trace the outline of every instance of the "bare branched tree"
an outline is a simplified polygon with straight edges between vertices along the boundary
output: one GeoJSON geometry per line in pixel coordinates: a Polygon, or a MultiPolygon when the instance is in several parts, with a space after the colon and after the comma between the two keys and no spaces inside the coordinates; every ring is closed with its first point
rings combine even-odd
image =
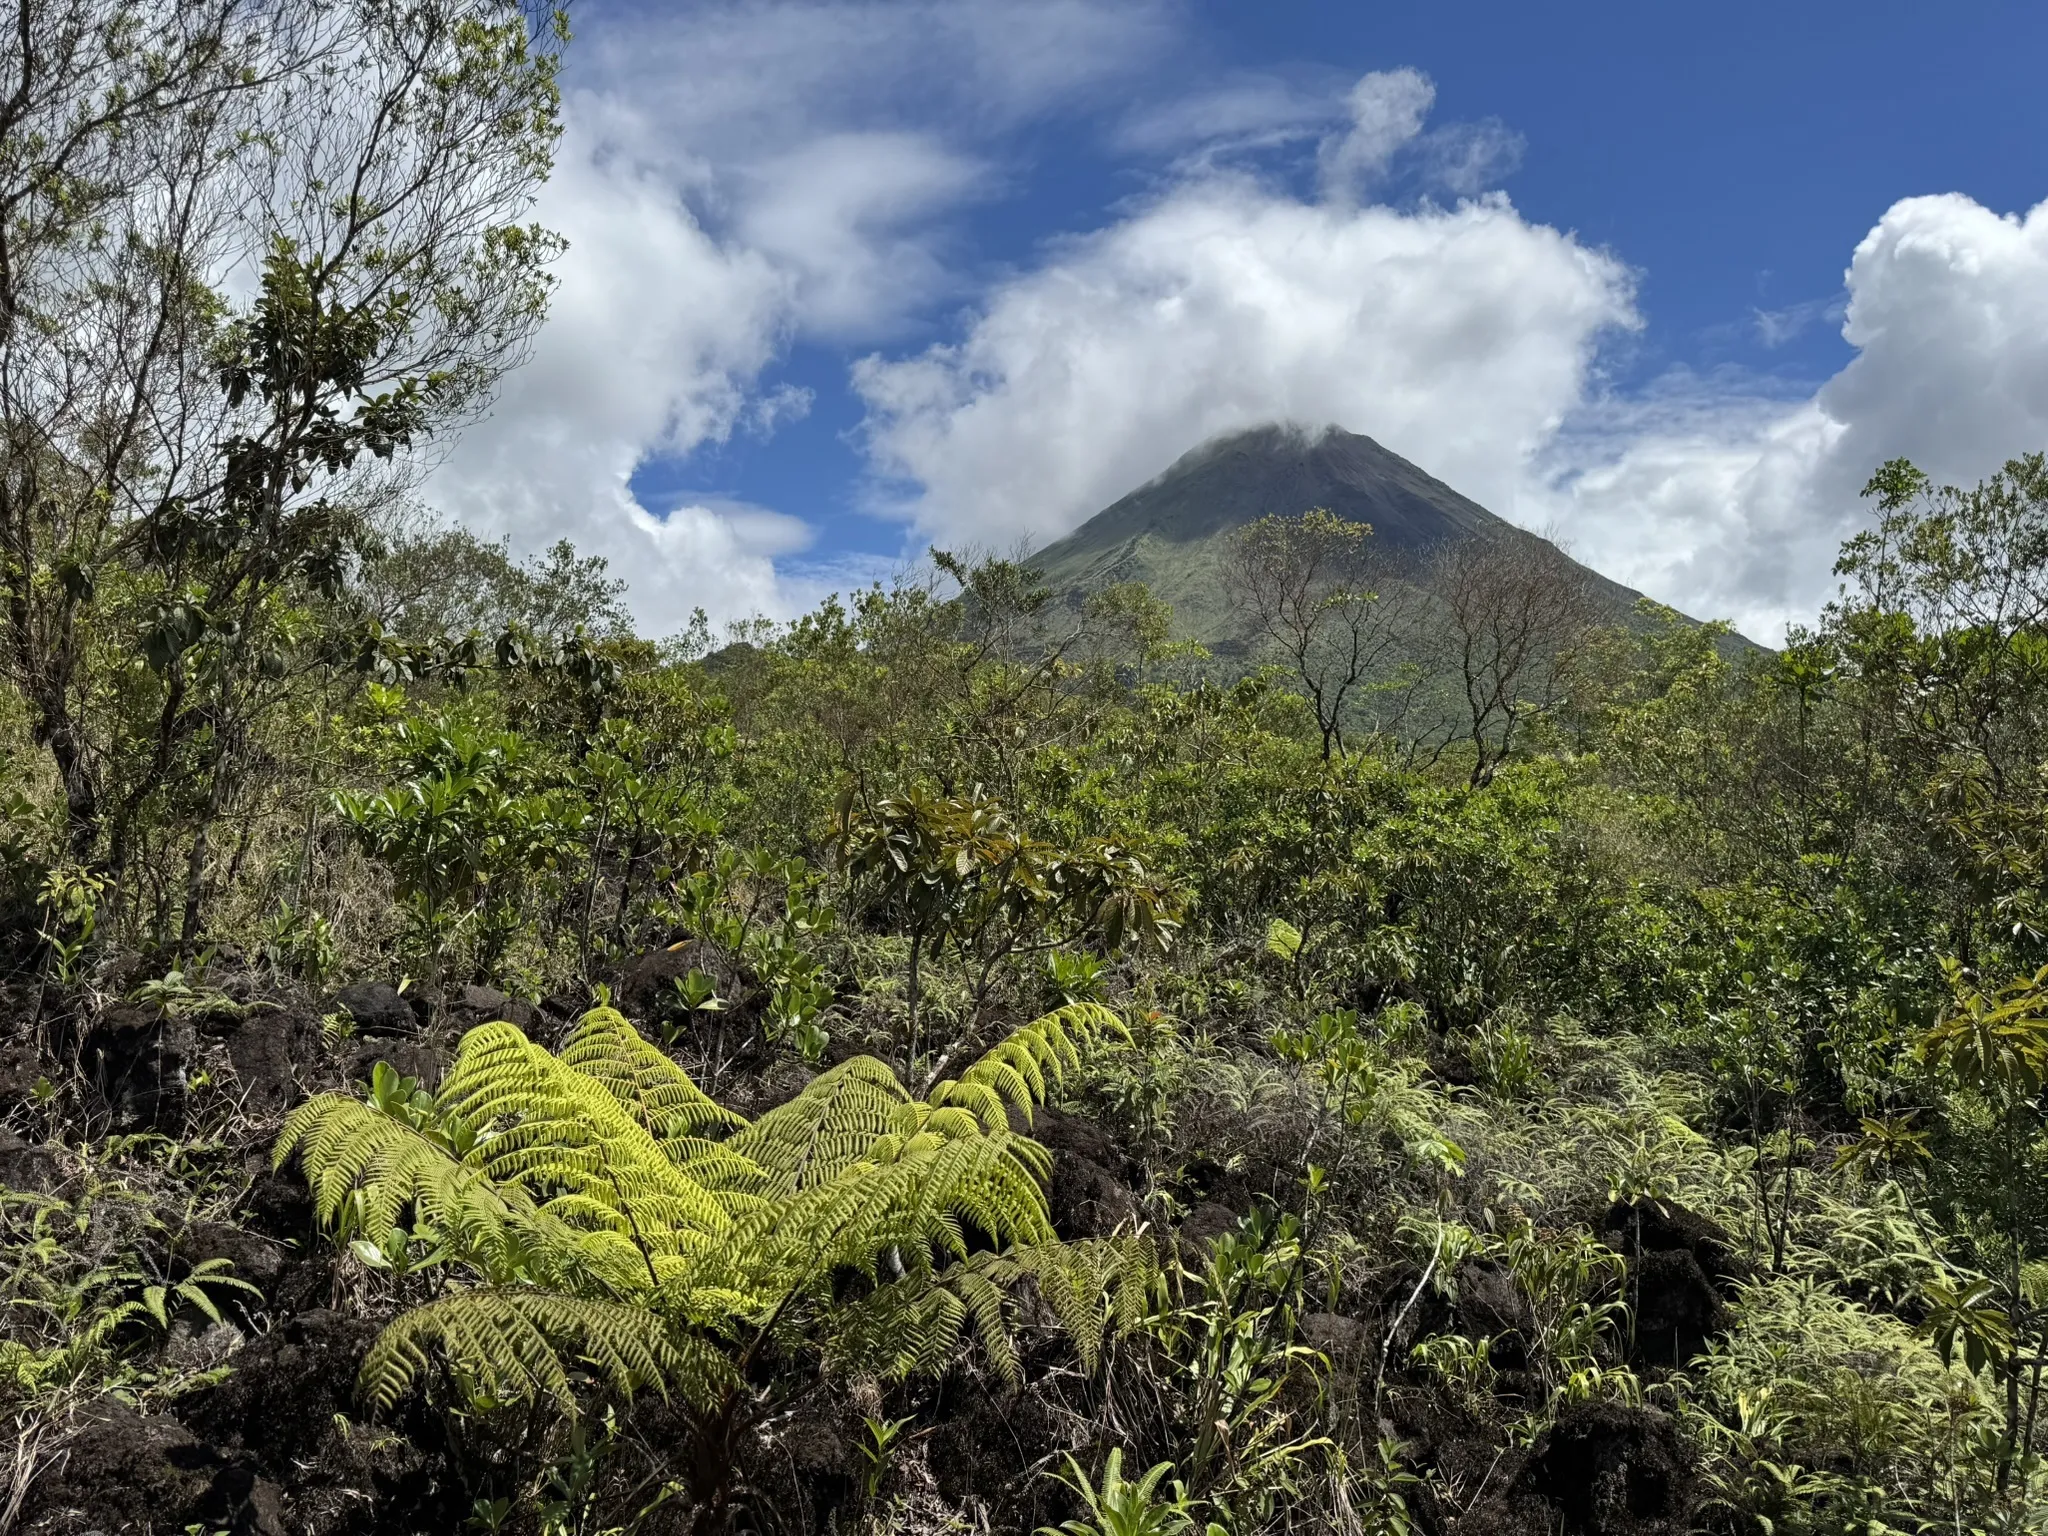
{"type": "Polygon", "coordinates": [[[1342,519],[1321,508],[1296,517],[1268,516],[1244,527],[1230,540],[1224,576],[1233,606],[1253,625],[1264,645],[1292,670],[1316,716],[1325,760],[1343,753],[1347,714],[1360,690],[1393,657],[1400,638],[1396,606],[1381,596],[1382,574],[1370,548],[1371,527],[1342,519]]]}
{"type": "Polygon", "coordinates": [[[1448,544],[1435,555],[1428,585],[1442,602],[1432,646],[1431,670],[1449,681],[1463,697],[1460,718],[1445,731],[1439,748],[1461,738],[1473,752],[1470,781],[1475,787],[1490,782],[1528,722],[1557,705],[1570,651],[1600,619],[1592,575],[1548,541],[1528,535],[1505,533],[1448,544]]]}

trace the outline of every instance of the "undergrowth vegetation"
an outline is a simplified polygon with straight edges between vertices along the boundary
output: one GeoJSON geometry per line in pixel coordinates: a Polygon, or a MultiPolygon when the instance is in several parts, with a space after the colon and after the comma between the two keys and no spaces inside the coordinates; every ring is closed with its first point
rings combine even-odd
{"type": "Polygon", "coordinates": [[[409,455],[474,415],[543,315],[553,237],[524,223],[555,143],[560,17],[515,4],[68,0],[27,9],[0,182],[19,245],[0,278],[0,1119],[0,1532],[1064,1533],[1068,1536],[1703,1532],[1755,1536],[2048,1531],[2048,461],[2023,457],[1967,491],[1884,465],[1824,616],[1773,653],[1649,604],[1611,624],[1509,546],[1439,551],[1458,645],[1398,655],[1428,624],[1377,609],[1369,531],[1319,512],[1251,525],[1233,595],[1268,648],[1247,672],[1202,650],[1147,591],[1051,594],[1022,562],[952,557],[782,623],[641,637],[605,565],[564,545],[533,561],[432,522],[406,494],[409,455]]]}
{"type": "MultiPolygon", "coordinates": [[[[364,1320],[299,1463],[344,1463],[346,1447],[407,1445],[425,1517],[382,1494],[377,1529],[1275,1531],[2027,1531],[2048,1502],[2038,1409],[2048,1292],[2047,998],[2034,615],[1971,609],[1991,586],[2048,591],[2041,464],[2023,460],[1974,493],[1934,491],[1897,466],[1876,481],[1881,533],[1852,543],[1824,627],[1768,654],[1661,611],[1575,639],[1569,693],[1484,780],[1376,738],[1334,749],[1278,674],[1228,684],[1173,669],[1111,623],[1047,642],[1027,571],[961,565],[962,590],[878,589],[706,654],[587,637],[584,676],[521,663],[449,681],[324,673],[302,701],[320,756],[275,755],[268,785],[207,837],[201,930],[66,834],[60,776],[20,737],[11,849],[15,933],[4,1369],[19,1442],[11,1499],[55,1531],[106,1408],[210,1426],[265,1341],[320,1317],[364,1320]]],[[[222,1453],[319,1527],[323,1487],[251,1443],[222,1453]]]]}

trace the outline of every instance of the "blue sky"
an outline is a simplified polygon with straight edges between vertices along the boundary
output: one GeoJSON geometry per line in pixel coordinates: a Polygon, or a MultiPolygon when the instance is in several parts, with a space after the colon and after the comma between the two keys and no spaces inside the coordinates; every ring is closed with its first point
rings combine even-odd
{"type": "Polygon", "coordinates": [[[526,547],[563,534],[611,556],[655,628],[702,604],[720,617],[786,612],[937,542],[1002,548],[1055,536],[1214,431],[1277,416],[1367,431],[1519,522],[1554,529],[1590,562],[1694,613],[1728,614],[1765,635],[1814,611],[1871,463],[1904,452],[1957,479],[2048,443],[2048,210],[2048,113],[2036,76],[2048,49],[2048,6],[2012,4],[1354,5],[1228,0],[760,0],[745,5],[581,6],[569,70],[569,137],[540,213],[571,238],[560,297],[532,364],[428,487],[444,506],[526,547]]]}

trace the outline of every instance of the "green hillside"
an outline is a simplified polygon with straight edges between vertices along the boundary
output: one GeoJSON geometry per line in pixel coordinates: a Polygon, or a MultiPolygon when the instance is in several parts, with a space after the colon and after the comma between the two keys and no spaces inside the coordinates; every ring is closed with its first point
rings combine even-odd
{"type": "MultiPolygon", "coordinates": [[[[1316,506],[1372,527],[1375,547],[1388,562],[1392,581],[1429,591],[1429,554],[1459,540],[1484,537],[1539,541],[1367,437],[1333,428],[1316,435],[1283,425],[1267,425],[1212,439],[1032,558],[1046,582],[1076,608],[1092,593],[1120,582],[1141,581],[1174,607],[1177,634],[1202,641],[1226,659],[1244,655],[1247,639],[1228,606],[1222,564],[1229,534],[1266,515],[1294,516],[1316,506]]],[[[1619,622],[1627,619],[1641,594],[1589,572],[1598,600],[1619,622]]]]}

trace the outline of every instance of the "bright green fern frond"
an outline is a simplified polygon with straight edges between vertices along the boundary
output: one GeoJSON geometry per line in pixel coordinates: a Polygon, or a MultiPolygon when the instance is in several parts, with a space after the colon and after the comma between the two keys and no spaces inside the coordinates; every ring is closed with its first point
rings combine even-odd
{"type": "Polygon", "coordinates": [[[569,1402],[586,1374],[624,1391],[659,1382],[705,1404],[736,1389],[740,1343],[766,1324],[824,1346],[828,1357],[882,1376],[942,1370],[971,1323],[995,1371],[1014,1381],[1018,1365],[1005,1323],[1005,1288],[1031,1278],[1094,1366],[1107,1328],[1133,1326],[1156,1263],[1149,1245],[1129,1236],[1064,1250],[1054,1240],[1044,1198],[1051,1154],[1009,1126],[1012,1112],[1030,1113],[1095,1036],[1122,1028],[1107,1010],[1081,1003],[1032,1021],[926,1100],[914,1099],[884,1062],[858,1057],[822,1073],[794,1098],[750,1124],[718,1107],[611,1009],[588,1014],[558,1057],[503,1022],[469,1032],[424,1124],[342,1095],[322,1096],[289,1117],[277,1157],[302,1159],[323,1219],[386,1230],[413,1209],[443,1233],[449,1269],[480,1283],[400,1317],[379,1339],[364,1367],[363,1391],[387,1407],[438,1357],[481,1399],[569,1402]],[[835,1299],[845,1271],[865,1274],[875,1288],[851,1304],[835,1299]]]}
{"type": "Polygon", "coordinates": [[[460,1291],[404,1314],[385,1328],[366,1356],[358,1386],[380,1411],[393,1407],[438,1352],[475,1395],[502,1402],[549,1398],[569,1412],[574,1406],[569,1370],[578,1363],[622,1393],[650,1385],[665,1392],[672,1380],[698,1401],[715,1393],[724,1359],[711,1350],[679,1351],[654,1313],[638,1307],[524,1289],[460,1291]]]}
{"type": "Polygon", "coordinates": [[[920,1374],[938,1374],[955,1350],[968,1309],[959,1296],[915,1279],[879,1286],[871,1294],[839,1310],[831,1336],[826,1341],[826,1357],[835,1368],[846,1373],[889,1380],[920,1374]]]}
{"type": "Polygon", "coordinates": [[[445,1227],[462,1232],[497,1229],[513,1215],[511,1205],[478,1169],[454,1158],[444,1146],[403,1121],[384,1115],[362,1100],[339,1094],[323,1094],[306,1102],[288,1116],[274,1155],[280,1168],[296,1152],[301,1158],[321,1221],[336,1222],[345,1203],[360,1192],[360,1214],[365,1225],[378,1234],[391,1228],[409,1204],[445,1227]]]}
{"type": "Polygon", "coordinates": [[[746,1118],[721,1106],[702,1092],[683,1070],[637,1032],[618,1010],[604,1006],[585,1013],[560,1051],[560,1062],[600,1082],[632,1117],[666,1147],[673,1142],[702,1143],[746,1127],[746,1118]]]}
{"type": "Polygon", "coordinates": [[[1016,1350],[1004,1314],[1005,1292],[978,1268],[962,1265],[947,1274],[946,1285],[960,1300],[980,1339],[992,1369],[1013,1390],[1022,1386],[1022,1373],[1016,1350]]]}
{"type": "Polygon", "coordinates": [[[1042,1192],[1049,1156],[1033,1141],[1005,1132],[955,1140],[935,1140],[893,1160],[852,1165],[829,1184],[811,1186],[783,1202],[762,1238],[788,1272],[826,1274],[836,1268],[854,1268],[872,1275],[882,1254],[924,1271],[937,1255],[964,1257],[968,1249],[964,1228],[969,1225],[997,1244],[1039,1244],[1053,1239],[1042,1192]]]}
{"type": "Polygon", "coordinates": [[[577,1225],[607,1224],[636,1229],[647,1242],[666,1244],[670,1232],[724,1233],[731,1227],[731,1205],[675,1165],[661,1145],[601,1081],[565,1064],[511,1025],[494,1022],[468,1033],[438,1096],[444,1107],[492,1133],[479,1144],[484,1168],[498,1184],[518,1186],[577,1225]]]}
{"type": "Polygon", "coordinates": [[[1143,1234],[1119,1233],[1105,1238],[1016,1248],[1006,1255],[982,1254],[965,1266],[994,1284],[1007,1285],[1028,1275],[1073,1341],[1085,1370],[1091,1374],[1098,1368],[1103,1341],[1110,1335],[1122,1336],[1141,1325],[1158,1271],[1157,1247],[1143,1234]]]}
{"type": "Polygon", "coordinates": [[[875,1141],[900,1129],[897,1109],[912,1100],[892,1069],[872,1057],[859,1056],[827,1070],[811,1081],[796,1097],[765,1113],[723,1145],[750,1159],[763,1170],[762,1193],[788,1195],[829,1183],[866,1157],[875,1141]]]}
{"type": "Polygon", "coordinates": [[[1079,1066],[1080,1046],[1106,1033],[1128,1037],[1123,1024],[1110,1009],[1091,1002],[1073,1002],[1021,1026],[964,1071],[959,1079],[937,1083],[928,1099],[934,1107],[950,1106],[972,1112],[989,1131],[1008,1127],[1007,1108],[1014,1108],[1029,1125],[1034,1109],[1046,1099],[1049,1087],[1062,1081],[1067,1071],[1079,1066]]]}

